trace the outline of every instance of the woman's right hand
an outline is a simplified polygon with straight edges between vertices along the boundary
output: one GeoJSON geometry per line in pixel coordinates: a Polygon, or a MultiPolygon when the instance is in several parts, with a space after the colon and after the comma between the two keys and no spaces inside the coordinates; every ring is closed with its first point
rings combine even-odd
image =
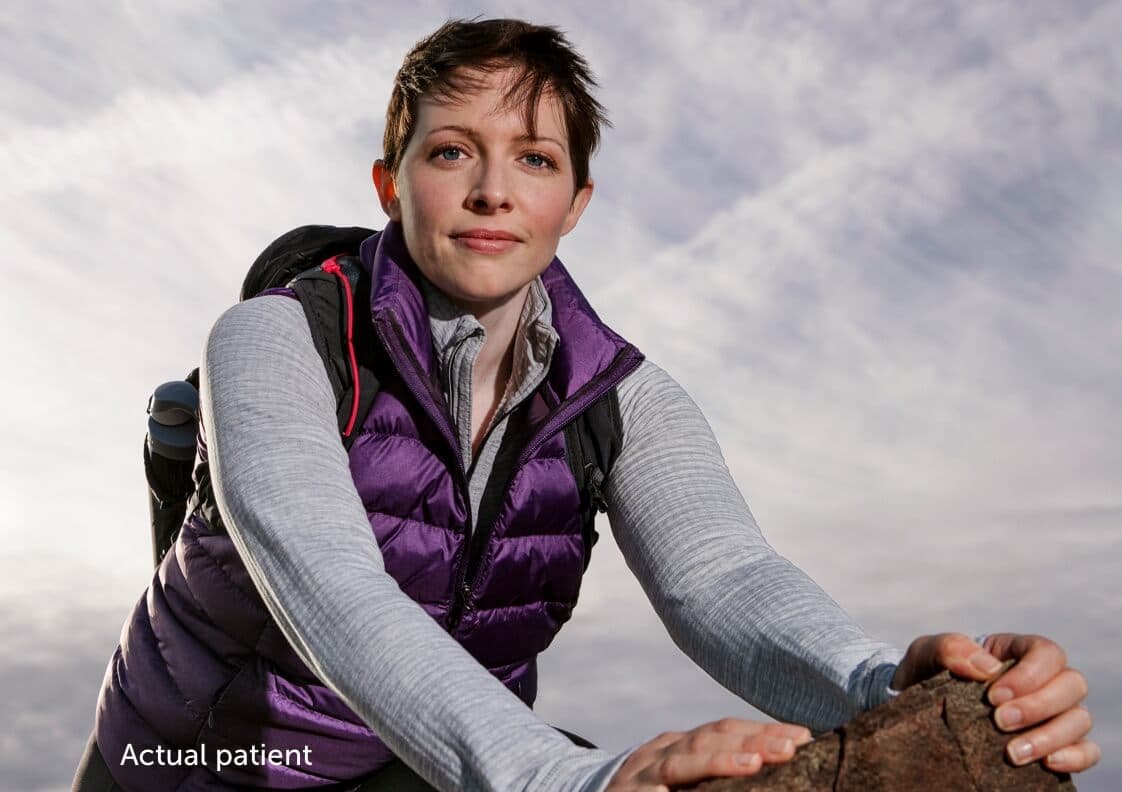
{"type": "Polygon", "coordinates": [[[811,742],[811,733],[805,727],[779,723],[764,723],[732,718],[725,719],[705,724],[687,732],[667,732],[642,745],[632,753],[612,778],[605,792],[669,792],[673,787],[696,784],[714,777],[748,776],[757,773],[764,763],[783,763],[794,757],[796,747],[811,742]]]}

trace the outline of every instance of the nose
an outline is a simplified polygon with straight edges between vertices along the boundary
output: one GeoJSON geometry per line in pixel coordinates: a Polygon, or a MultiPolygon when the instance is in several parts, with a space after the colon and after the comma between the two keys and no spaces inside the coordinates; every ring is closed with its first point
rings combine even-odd
{"type": "Polygon", "coordinates": [[[502,164],[492,161],[488,163],[486,159],[481,159],[477,168],[475,181],[470,192],[467,197],[467,208],[480,213],[490,213],[509,210],[511,206],[511,200],[507,175],[503,170],[502,164]]]}

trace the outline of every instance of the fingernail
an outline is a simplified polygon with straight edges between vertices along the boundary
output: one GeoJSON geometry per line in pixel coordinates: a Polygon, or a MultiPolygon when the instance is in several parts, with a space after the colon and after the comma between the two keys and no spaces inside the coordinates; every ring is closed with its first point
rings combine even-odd
{"type": "Polygon", "coordinates": [[[990,654],[983,650],[972,655],[969,661],[977,670],[987,675],[991,675],[1000,670],[1002,663],[990,654]]]}
{"type": "Polygon", "coordinates": [[[1015,697],[1013,692],[1010,688],[1003,686],[991,688],[988,696],[990,701],[994,706],[998,706],[1012,700],[1015,697]]]}
{"type": "Polygon", "coordinates": [[[1021,725],[1023,721],[1023,715],[1019,708],[1012,706],[1005,706],[996,710],[995,717],[1000,728],[1007,730],[1014,729],[1021,725]]]}
{"type": "Polygon", "coordinates": [[[735,758],[737,763],[743,765],[750,765],[758,761],[760,758],[759,754],[751,753],[746,753],[742,754],[738,754],[735,758]]]}
{"type": "Polygon", "coordinates": [[[1032,751],[1032,746],[1031,742],[1023,740],[1011,742],[1008,748],[1009,758],[1017,765],[1022,765],[1028,762],[1031,757],[1032,751]]]}
{"type": "Polygon", "coordinates": [[[773,753],[786,753],[792,750],[794,746],[792,740],[788,738],[770,738],[767,743],[768,750],[773,753]]]}

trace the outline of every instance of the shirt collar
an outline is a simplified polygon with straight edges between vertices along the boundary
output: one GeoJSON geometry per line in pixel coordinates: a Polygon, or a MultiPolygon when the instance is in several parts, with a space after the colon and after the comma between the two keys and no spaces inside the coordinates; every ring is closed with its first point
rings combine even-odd
{"type": "MultiPolygon", "coordinates": [[[[537,276],[530,284],[520,317],[518,330],[515,337],[514,361],[511,386],[540,369],[548,370],[559,337],[552,323],[552,302],[541,278],[537,276]]],[[[449,360],[457,345],[467,337],[476,334],[485,335],[485,328],[471,313],[454,302],[427,279],[422,276],[421,285],[428,309],[434,351],[441,371],[446,371],[449,360]]]]}

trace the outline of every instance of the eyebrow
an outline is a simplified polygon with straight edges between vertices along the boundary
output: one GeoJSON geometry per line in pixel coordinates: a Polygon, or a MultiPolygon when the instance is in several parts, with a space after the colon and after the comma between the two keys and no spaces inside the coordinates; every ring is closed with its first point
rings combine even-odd
{"type": "MultiPolygon", "coordinates": [[[[430,130],[425,136],[426,138],[438,132],[445,131],[451,131],[460,133],[470,138],[478,140],[479,136],[478,132],[473,128],[461,125],[443,125],[430,130]]],[[[528,134],[524,134],[515,138],[515,142],[528,142],[547,141],[555,144],[564,151],[566,149],[565,145],[555,138],[539,136],[535,137],[528,134]]]]}

